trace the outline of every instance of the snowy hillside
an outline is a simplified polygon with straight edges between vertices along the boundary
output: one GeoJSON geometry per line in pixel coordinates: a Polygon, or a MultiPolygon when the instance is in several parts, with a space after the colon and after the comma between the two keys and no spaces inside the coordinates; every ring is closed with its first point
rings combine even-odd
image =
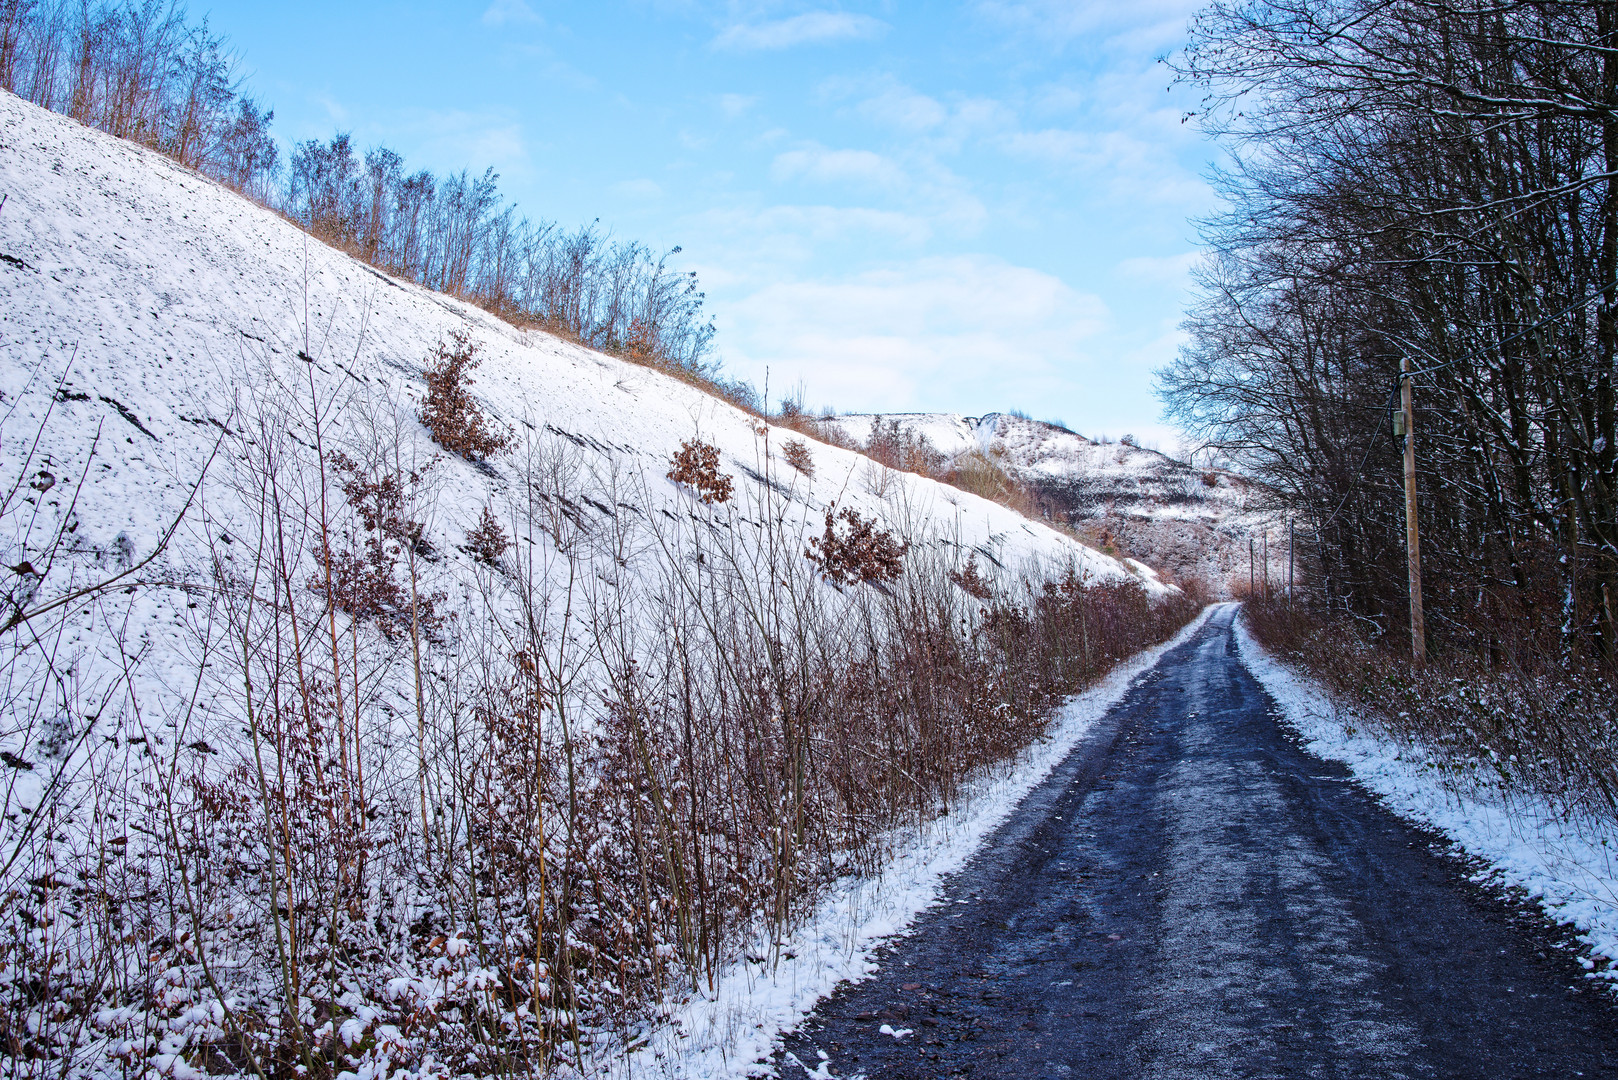
{"type": "Polygon", "coordinates": [[[867,445],[878,425],[923,437],[948,460],[981,453],[1034,492],[1044,509],[1171,576],[1200,576],[1218,591],[1247,583],[1249,538],[1262,543],[1265,528],[1270,532],[1272,581],[1285,574],[1284,523],[1263,509],[1263,492],[1240,476],[1223,470],[1197,469],[1154,450],[1123,442],[1095,442],[1060,426],[1014,414],[992,413],[979,417],[934,413],[846,414],[823,421],[859,445],[867,445]]]}
{"type": "MultiPolygon", "coordinates": [[[[317,397],[383,396],[404,404],[420,397],[422,364],[437,341],[458,328],[470,333],[483,359],[474,391],[494,416],[522,432],[564,437],[595,459],[650,477],[649,494],[660,506],[685,507],[685,496],[662,476],[680,443],[699,433],[719,447],[729,473],[762,475],[766,448],[751,417],[673,379],[536,332],[519,331],[477,308],[393,279],[305,237],[291,224],[161,157],[5,95],[0,97],[0,184],[7,199],[0,216],[1,392],[15,410],[5,428],[6,460],[19,460],[58,378],[63,388],[43,449],[56,475],[76,476],[97,425],[104,426],[95,468],[79,498],[79,548],[108,551],[121,535],[142,554],[181,506],[237,393],[274,376],[300,387],[312,376],[317,397]]],[[[868,460],[837,448],[816,446],[813,480],[785,470],[810,528],[833,502],[888,519],[904,503],[919,541],[960,543],[1003,565],[1073,559],[1093,579],[1130,575],[1120,564],[993,504],[911,476],[889,483],[871,479],[868,460]]],[[[514,478],[498,464],[484,470],[452,458],[442,462],[437,527],[451,550],[496,489],[514,478]]],[[[195,538],[181,538],[172,560],[181,567],[207,561],[195,538]]]]}
{"type": "MultiPolygon", "coordinates": [[[[896,832],[921,827],[1049,732],[1062,701],[1190,618],[1188,599],[1152,575],[992,502],[767,424],[669,375],[603,355],[381,274],[166,158],[0,94],[0,576],[0,1032],[10,1050],[65,1077],[238,1075],[423,1076],[508,1074],[490,1039],[536,1074],[582,1073],[639,1045],[690,1046],[679,998],[750,978],[827,896],[891,865],[896,832]],[[472,354],[471,385],[444,375],[472,354]]],[[[706,1045],[728,1055],[737,1036],[718,1033],[706,1045]]]]}

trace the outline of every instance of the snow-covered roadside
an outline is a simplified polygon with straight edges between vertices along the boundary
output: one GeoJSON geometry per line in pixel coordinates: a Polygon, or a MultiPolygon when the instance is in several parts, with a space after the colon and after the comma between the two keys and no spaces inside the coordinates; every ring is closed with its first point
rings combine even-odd
{"type": "Polygon", "coordinates": [[[1489,863],[1476,879],[1525,890],[1553,920],[1579,930],[1587,947],[1586,978],[1608,980],[1608,986],[1618,991],[1618,965],[1600,965],[1601,958],[1618,961],[1618,836],[1594,821],[1564,820],[1545,802],[1523,797],[1506,798],[1487,788],[1461,794],[1442,785],[1430,753],[1371,736],[1348,708],[1333,700],[1320,685],[1263,650],[1239,618],[1235,628],[1243,661],[1278,704],[1310,754],[1347,764],[1357,781],[1400,815],[1445,834],[1466,852],[1489,863]]]}
{"type": "Polygon", "coordinates": [[[916,916],[939,899],[943,878],[961,868],[979,847],[1127,691],[1134,679],[1201,628],[1214,608],[1210,606],[1170,640],[1123,661],[1099,683],[1067,701],[1047,737],[1027,750],[1008,768],[982,778],[965,791],[952,812],[921,829],[901,829],[891,840],[892,857],[882,876],[845,881],[825,896],[817,913],[782,944],[778,965],[741,961],[725,971],[715,991],[680,1005],[637,1052],[610,1065],[608,1075],[713,1078],[754,1076],[769,1072],[759,1062],[769,1057],[781,1033],[794,1029],[841,981],[863,979],[878,970],[870,956],[886,939],[905,934],[916,916]]]}

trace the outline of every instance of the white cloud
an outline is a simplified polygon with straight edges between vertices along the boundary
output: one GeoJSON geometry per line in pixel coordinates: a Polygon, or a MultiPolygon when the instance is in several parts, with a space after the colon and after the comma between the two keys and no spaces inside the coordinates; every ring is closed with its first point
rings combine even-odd
{"type": "Polygon", "coordinates": [[[1119,262],[1117,268],[1121,276],[1154,284],[1184,287],[1189,285],[1190,272],[1204,258],[1204,253],[1199,251],[1189,251],[1175,255],[1160,257],[1130,257],[1119,262]]]}
{"type": "Polygon", "coordinates": [[[778,181],[801,178],[824,183],[850,183],[882,189],[893,189],[902,186],[906,180],[903,170],[891,160],[872,151],[860,150],[832,150],[821,147],[808,147],[778,154],[772,163],[771,176],[778,181]]]}
{"type": "Polygon", "coordinates": [[[985,255],[924,258],[839,279],[779,281],[719,307],[729,363],[738,373],[757,380],[768,366],[773,385],[805,384],[812,402],[831,402],[848,411],[949,408],[978,412],[1038,402],[1086,362],[1083,344],[1105,328],[1109,314],[1100,299],[1077,291],[1052,275],[985,255]]]}
{"type": "Polygon", "coordinates": [[[413,136],[414,151],[406,157],[408,168],[430,167],[437,171],[456,171],[465,168],[477,173],[491,167],[507,181],[524,179],[531,175],[533,167],[522,123],[507,109],[499,108],[486,111],[452,110],[408,111],[401,116],[396,128],[413,136]]]}
{"type": "Polygon", "coordinates": [[[1183,39],[1186,26],[1191,16],[1205,5],[1205,0],[1132,0],[1127,4],[1114,0],[980,0],[976,9],[992,21],[1023,32],[1025,36],[1060,45],[1075,39],[1105,37],[1115,44],[1136,50],[1176,46],[1183,39]]]}
{"type": "Polygon", "coordinates": [[[889,248],[915,249],[933,237],[932,222],[913,213],[861,207],[838,207],[823,205],[775,205],[764,207],[733,206],[713,209],[686,217],[678,223],[679,235],[692,238],[688,248],[696,259],[698,250],[710,253],[705,264],[694,266],[704,283],[715,287],[774,279],[815,259],[821,252],[854,242],[862,246],[874,240],[889,248]]]}
{"type": "Polygon", "coordinates": [[[735,24],[724,29],[713,42],[714,49],[737,51],[759,51],[780,50],[808,44],[816,44],[842,40],[867,40],[881,35],[888,27],[886,23],[868,16],[841,12],[820,11],[806,13],[774,21],[750,24],[735,24]]]}
{"type": "Polygon", "coordinates": [[[664,193],[662,186],[652,180],[644,178],[638,178],[615,183],[612,187],[612,191],[621,197],[641,201],[649,201],[660,199],[664,193]]]}
{"type": "Polygon", "coordinates": [[[524,0],[494,0],[483,13],[481,19],[485,25],[500,26],[511,24],[537,24],[543,21],[524,0]]]}
{"type": "Polygon", "coordinates": [[[862,101],[857,110],[867,118],[883,125],[904,131],[921,132],[936,128],[948,119],[949,110],[936,99],[901,85],[892,85],[877,94],[862,101]]]}
{"type": "Polygon", "coordinates": [[[1000,137],[999,144],[1009,156],[1065,169],[1108,184],[1114,197],[1122,197],[1133,201],[1196,207],[1207,201],[1209,186],[1177,161],[1174,147],[1128,130],[1095,130],[1045,129],[1009,133],[1000,137]]]}
{"type": "Polygon", "coordinates": [[[755,96],[732,93],[720,94],[718,100],[719,109],[726,119],[735,119],[751,109],[760,100],[755,96]]]}

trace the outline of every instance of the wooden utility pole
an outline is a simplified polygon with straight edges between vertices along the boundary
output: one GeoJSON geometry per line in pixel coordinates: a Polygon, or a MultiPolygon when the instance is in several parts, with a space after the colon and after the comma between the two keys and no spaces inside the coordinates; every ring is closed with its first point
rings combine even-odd
{"type": "Polygon", "coordinates": [[[1413,390],[1410,361],[1407,356],[1402,362],[1401,390],[1404,445],[1404,477],[1406,510],[1408,566],[1413,663],[1417,668],[1425,665],[1426,655],[1417,507],[1416,469],[1414,439],[1413,390]]]}
{"type": "Polygon", "coordinates": [[[1257,600],[1256,587],[1256,566],[1255,543],[1250,535],[1250,580],[1249,599],[1253,600],[1257,600]]]}
{"type": "Polygon", "coordinates": [[[1262,549],[1262,557],[1265,563],[1265,584],[1263,592],[1263,596],[1266,603],[1270,600],[1270,585],[1268,575],[1269,562],[1268,561],[1268,530],[1266,525],[1263,536],[1262,549]]]}
{"type": "Polygon", "coordinates": [[[1288,524],[1288,567],[1287,590],[1287,601],[1290,608],[1293,602],[1295,571],[1295,519],[1289,517],[1288,524]]]}

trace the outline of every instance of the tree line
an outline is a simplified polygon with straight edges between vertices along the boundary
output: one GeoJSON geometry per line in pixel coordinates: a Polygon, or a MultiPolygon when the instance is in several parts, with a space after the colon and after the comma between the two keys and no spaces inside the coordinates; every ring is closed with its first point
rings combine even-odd
{"type": "Polygon", "coordinates": [[[0,0],[0,86],[34,103],[152,148],[281,212],[326,241],[391,273],[469,300],[517,323],[536,325],[589,345],[705,382],[735,402],[754,405],[752,388],[718,379],[711,324],[695,274],[670,268],[679,247],[661,254],[638,242],[615,240],[594,223],[570,231],[522,216],[501,195],[494,170],[437,176],[426,170],[408,171],[400,154],[381,146],[361,153],[348,134],[296,143],[285,159],[269,130],[274,114],[245,91],[235,54],[206,21],[191,22],[184,7],[164,0],[0,0]]]}
{"type": "Polygon", "coordinates": [[[1314,530],[1311,571],[1325,601],[1399,639],[1407,597],[1400,443],[1389,428],[1403,363],[1413,369],[1428,626],[1437,647],[1502,661],[1525,650],[1567,661],[1613,655],[1618,594],[1618,479],[1613,386],[1618,312],[1618,5],[1606,0],[1265,0],[1217,2],[1195,16],[1189,48],[1172,63],[1204,96],[1196,117],[1229,153],[1216,177],[1222,207],[1200,224],[1208,249],[1182,355],[1159,374],[1171,416],[1238,458],[1314,530]]]}

